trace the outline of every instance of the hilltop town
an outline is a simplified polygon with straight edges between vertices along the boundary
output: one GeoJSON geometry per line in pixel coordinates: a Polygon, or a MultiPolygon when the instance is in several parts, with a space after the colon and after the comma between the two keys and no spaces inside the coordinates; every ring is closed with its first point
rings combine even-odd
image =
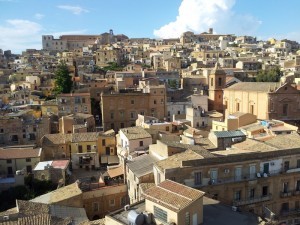
{"type": "Polygon", "coordinates": [[[180,38],[167,39],[131,38],[123,34],[114,34],[113,30],[97,35],[63,35],[57,38],[51,35],[43,35],[41,50],[27,49],[17,55],[9,50],[0,50],[0,225],[39,224],[81,225],[164,224],[190,225],[207,224],[300,224],[300,44],[293,40],[260,40],[252,36],[237,36],[233,34],[216,34],[211,27],[207,32],[198,34],[188,31],[183,33],[180,38]]]}

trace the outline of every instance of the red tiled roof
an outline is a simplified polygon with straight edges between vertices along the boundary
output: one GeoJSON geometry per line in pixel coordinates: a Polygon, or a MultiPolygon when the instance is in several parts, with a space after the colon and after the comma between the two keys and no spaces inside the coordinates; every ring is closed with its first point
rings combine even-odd
{"type": "Polygon", "coordinates": [[[57,160],[53,161],[51,165],[53,168],[62,169],[66,169],[69,163],[69,160],[57,160]]]}
{"type": "Polygon", "coordinates": [[[177,212],[181,210],[189,205],[194,201],[200,198],[204,195],[204,192],[183,185],[170,180],[165,180],[165,181],[159,184],[158,186],[147,189],[144,194],[146,198],[147,199],[151,201],[155,202],[173,211],[177,212]]]}
{"type": "Polygon", "coordinates": [[[40,148],[34,149],[24,149],[18,148],[20,149],[1,149],[0,152],[0,159],[13,159],[30,158],[35,158],[40,157],[41,150],[40,148]]]}

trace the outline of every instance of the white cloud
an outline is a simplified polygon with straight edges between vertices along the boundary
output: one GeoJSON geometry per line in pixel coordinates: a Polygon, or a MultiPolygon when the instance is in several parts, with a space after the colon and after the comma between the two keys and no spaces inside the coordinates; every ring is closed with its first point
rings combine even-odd
{"type": "Polygon", "coordinates": [[[60,5],[56,7],[58,7],[58,8],[69,11],[76,15],[80,15],[82,13],[87,13],[90,11],[79,6],[64,5],[60,5]]]}
{"type": "Polygon", "coordinates": [[[38,13],[37,12],[34,16],[34,18],[38,19],[39,20],[45,17],[45,15],[38,13]]]}
{"type": "Polygon", "coordinates": [[[35,22],[30,21],[26,20],[16,19],[11,20],[6,20],[4,24],[0,24],[0,48],[4,50],[9,49],[14,52],[19,53],[23,50],[31,48],[41,49],[41,33],[43,29],[41,25],[35,22]]]}
{"type": "Polygon", "coordinates": [[[232,11],[232,7],[235,5],[235,0],[183,0],[178,10],[178,15],[176,18],[176,20],[165,25],[154,31],[154,35],[161,38],[166,38],[179,37],[183,32],[188,31],[192,31],[196,33],[207,31],[211,27],[218,32],[226,33],[245,34],[249,34],[257,29],[262,22],[250,15],[239,15],[232,11]]]}

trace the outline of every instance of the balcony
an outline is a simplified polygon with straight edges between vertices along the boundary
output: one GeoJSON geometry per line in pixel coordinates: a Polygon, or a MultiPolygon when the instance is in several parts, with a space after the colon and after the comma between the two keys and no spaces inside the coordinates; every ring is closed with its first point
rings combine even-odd
{"type": "Polygon", "coordinates": [[[281,198],[284,198],[292,196],[292,191],[284,191],[286,192],[281,192],[280,195],[281,198]]]}
{"type": "Polygon", "coordinates": [[[296,196],[300,195],[300,190],[295,190],[293,193],[294,196],[296,196]]]}
{"type": "Polygon", "coordinates": [[[258,197],[250,198],[242,200],[236,201],[233,202],[233,205],[236,206],[242,206],[251,204],[255,204],[256,203],[268,201],[272,199],[272,195],[270,193],[269,195],[258,197]]]}
{"type": "Polygon", "coordinates": [[[280,212],[280,216],[282,217],[295,216],[297,215],[298,217],[300,214],[300,209],[291,209],[287,210],[283,210],[280,212]]]}

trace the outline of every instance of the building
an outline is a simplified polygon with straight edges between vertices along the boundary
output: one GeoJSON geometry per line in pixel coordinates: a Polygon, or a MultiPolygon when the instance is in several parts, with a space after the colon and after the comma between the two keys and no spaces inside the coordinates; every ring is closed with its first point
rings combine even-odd
{"type": "Polygon", "coordinates": [[[62,116],[59,120],[59,129],[60,133],[66,134],[67,133],[77,133],[94,132],[95,130],[95,119],[93,115],[81,113],[76,113],[74,114],[69,115],[65,116],[62,116]]]}
{"type": "Polygon", "coordinates": [[[81,208],[74,207],[62,206],[51,204],[50,205],[36,202],[25,201],[21,200],[16,200],[16,207],[0,213],[0,224],[10,224],[14,225],[21,224],[33,224],[31,225],[37,224],[54,225],[58,224],[63,225],[79,225],[88,220],[85,210],[81,206],[81,208]]]}
{"type": "Polygon", "coordinates": [[[70,161],[68,160],[55,160],[51,161],[44,161],[40,162],[34,167],[33,172],[32,170],[35,179],[40,180],[45,180],[50,181],[54,184],[58,184],[63,186],[65,185],[67,180],[71,173],[70,174],[69,165],[70,161]]]}
{"type": "Polygon", "coordinates": [[[294,213],[299,207],[299,201],[300,179],[298,173],[300,166],[300,140],[298,134],[290,134],[276,136],[269,139],[264,142],[250,139],[233,145],[229,150],[213,151],[209,152],[204,150],[198,152],[190,150],[171,156],[168,158],[154,163],[154,174],[156,185],[167,179],[171,179],[189,186],[198,188],[224,203],[252,212],[258,215],[263,215],[268,208],[279,222],[285,222],[289,219],[299,219],[298,215],[294,213]]]}
{"type": "Polygon", "coordinates": [[[155,117],[162,121],[166,118],[167,114],[166,105],[167,100],[166,95],[166,90],[165,85],[152,86],[148,85],[141,90],[120,90],[119,92],[103,93],[101,95],[101,107],[102,119],[103,127],[104,131],[111,129],[118,130],[121,128],[135,126],[135,122],[138,117],[138,114],[150,116],[155,117]]]}
{"type": "Polygon", "coordinates": [[[72,93],[68,94],[61,94],[57,95],[58,111],[58,115],[59,117],[64,116],[71,114],[80,113],[91,114],[91,106],[90,93],[72,93]]]}
{"type": "Polygon", "coordinates": [[[0,173],[5,176],[9,176],[14,177],[14,173],[15,174],[19,171],[18,173],[31,173],[33,169],[36,165],[41,160],[43,159],[42,150],[41,148],[35,148],[28,146],[20,146],[16,147],[8,147],[0,149],[0,173]]]}
{"type": "Polygon", "coordinates": [[[143,155],[136,157],[131,160],[127,160],[126,162],[125,171],[126,182],[128,190],[129,202],[131,204],[138,202],[144,199],[144,198],[141,193],[141,187],[140,189],[141,184],[146,183],[154,183],[153,167],[153,163],[159,160],[158,159],[158,158],[150,154],[143,154],[143,155]]]}
{"type": "Polygon", "coordinates": [[[217,62],[214,70],[212,70],[209,76],[209,88],[208,105],[208,109],[209,111],[214,110],[221,112],[223,112],[223,89],[225,88],[226,80],[226,75],[225,71],[219,68],[219,64],[217,62]]]}
{"type": "Polygon", "coordinates": [[[31,202],[47,204],[48,205],[54,205],[62,207],[69,207],[84,208],[85,212],[87,216],[90,220],[96,220],[102,218],[109,212],[111,212],[121,208],[127,204],[127,190],[126,185],[121,183],[117,184],[106,185],[103,183],[97,182],[93,183],[79,182],[81,181],[65,186],[53,191],[37,197],[29,201],[31,202]]]}
{"type": "Polygon", "coordinates": [[[152,138],[150,134],[144,129],[141,127],[130,127],[126,128],[119,129],[119,133],[117,137],[117,153],[121,161],[122,160],[132,155],[144,154],[152,143],[152,138]]]}
{"type": "Polygon", "coordinates": [[[292,85],[288,83],[281,85],[279,83],[271,82],[241,82],[233,85],[225,89],[224,90],[224,99],[225,115],[228,116],[228,115],[236,112],[249,113],[257,116],[257,119],[264,120],[269,120],[273,119],[285,121],[295,121],[300,119],[300,92],[292,85]]]}

